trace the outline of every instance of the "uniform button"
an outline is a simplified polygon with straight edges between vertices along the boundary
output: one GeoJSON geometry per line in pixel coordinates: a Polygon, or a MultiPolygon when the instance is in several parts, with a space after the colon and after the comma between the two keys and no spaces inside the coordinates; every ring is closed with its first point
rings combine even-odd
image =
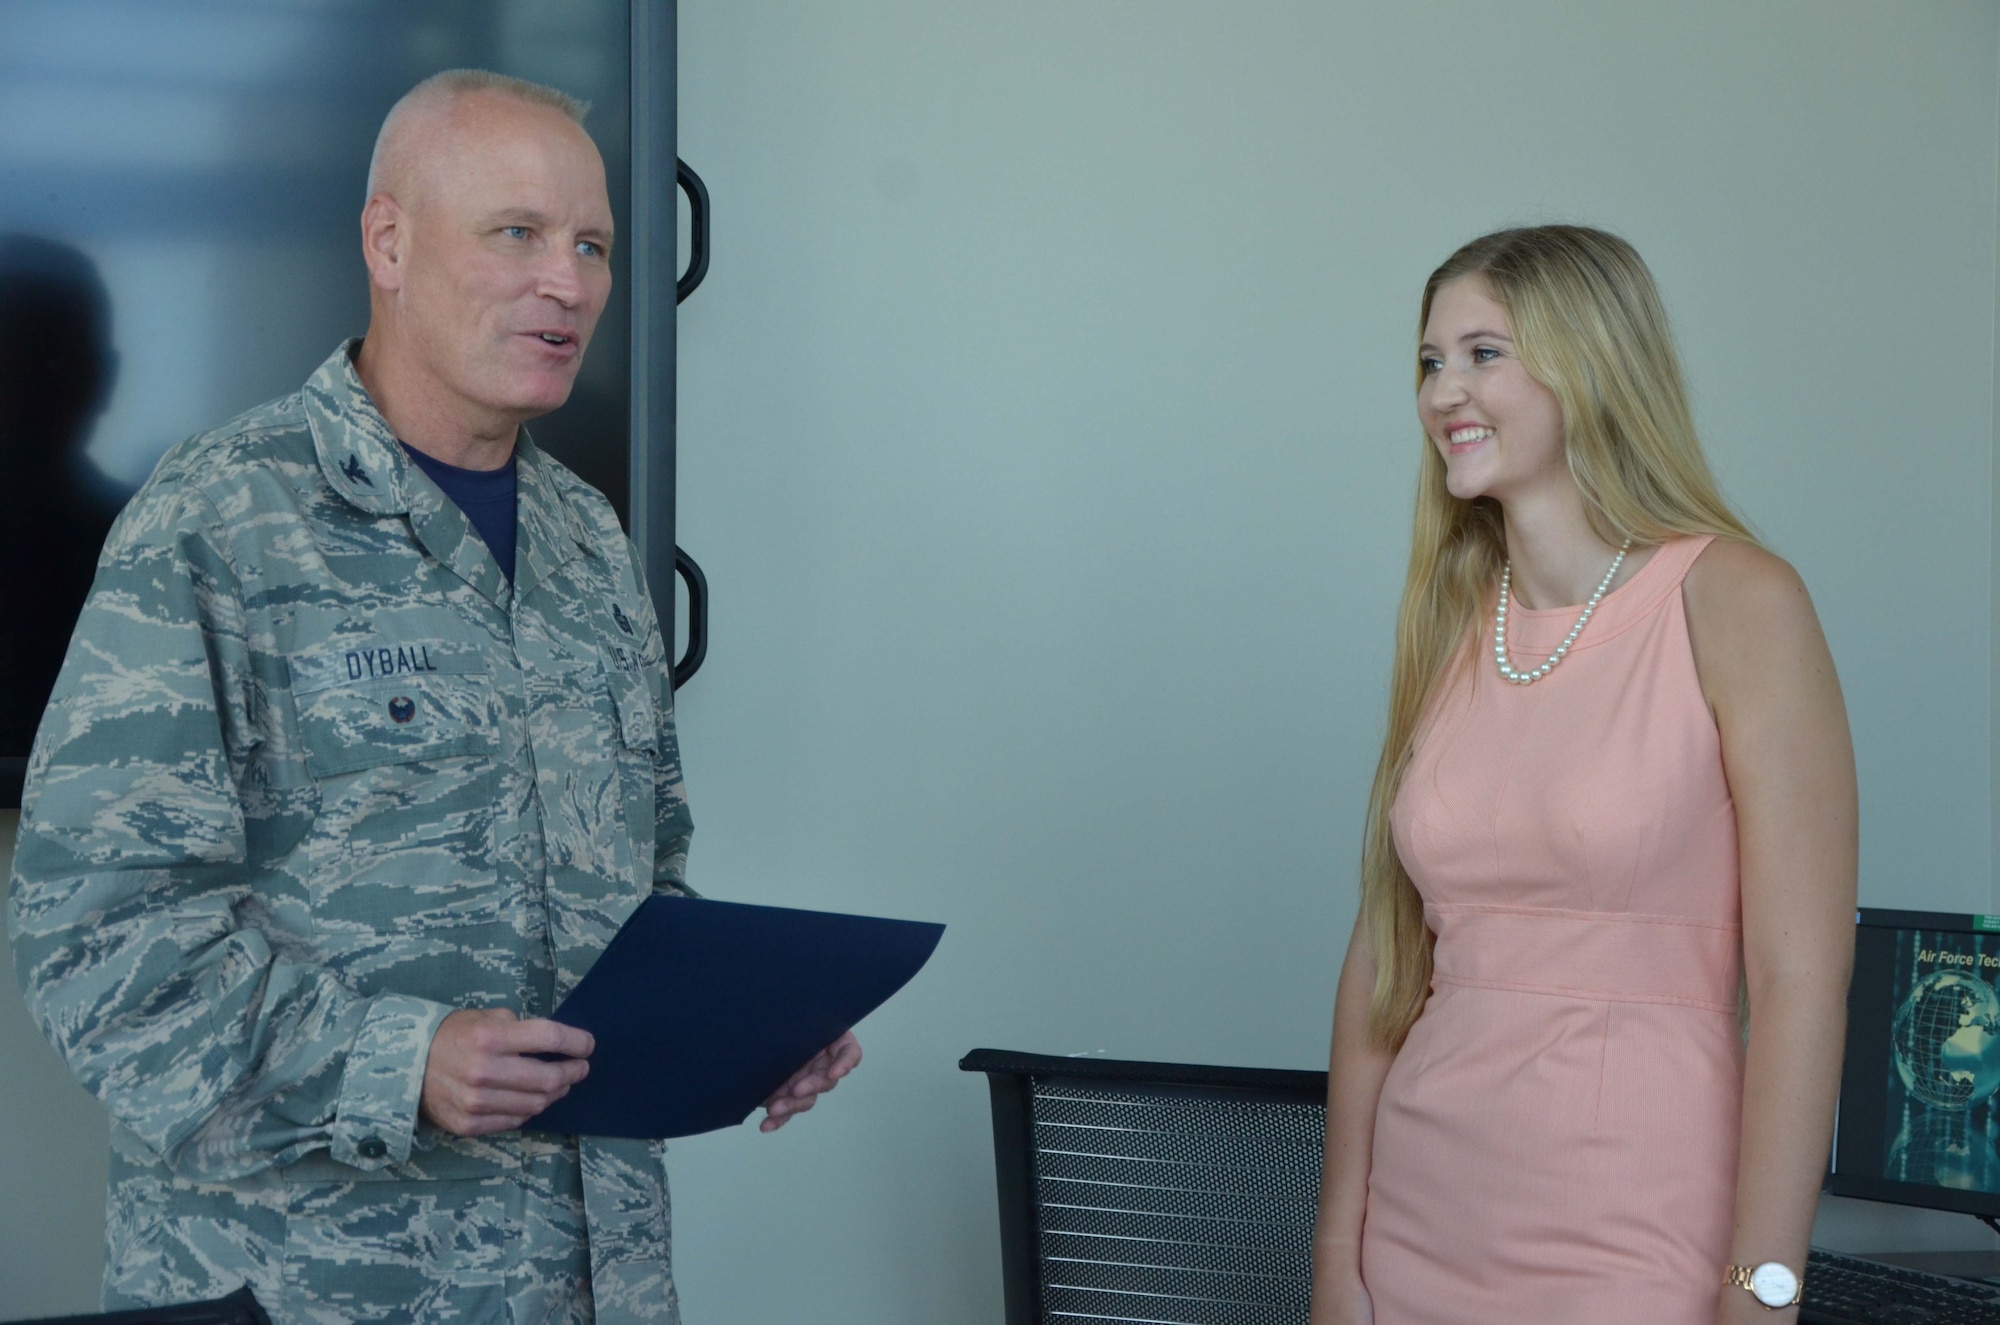
{"type": "Polygon", "coordinates": [[[387,1153],[388,1149],[386,1143],[377,1137],[368,1137],[359,1142],[357,1146],[357,1153],[365,1159],[374,1160],[383,1158],[387,1153]]]}

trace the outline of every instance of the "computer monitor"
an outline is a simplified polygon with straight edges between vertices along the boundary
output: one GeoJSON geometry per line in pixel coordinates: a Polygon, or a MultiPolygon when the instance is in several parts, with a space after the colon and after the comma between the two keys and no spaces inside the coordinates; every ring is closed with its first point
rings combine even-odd
{"type": "Polygon", "coordinates": [[[1993,1217],[2000,1216],[2000,917],[1863,908],[1857,914],[1855,969],[1850,988],[1846,1050],[1832,1160],[1825,1189],[1833,1194],[1993,1217]]]}

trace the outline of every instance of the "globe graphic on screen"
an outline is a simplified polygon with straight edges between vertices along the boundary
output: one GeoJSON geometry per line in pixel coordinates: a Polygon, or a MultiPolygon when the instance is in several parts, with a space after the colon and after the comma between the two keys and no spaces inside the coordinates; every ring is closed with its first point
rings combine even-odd
{"type": "Polygon", "coordinates": [[[1987,1136],[1970,1124],[1968,1112],[1913,1109],[1911,1118],[1893,1142],[1884,1176],[1899,1181],[1981,1192],[2000,1192],[2000,1156],[1987,1136]]]}
{"type": "Polygon", "coordinates": [[[2000,998],[1993,986],[1978,977],[1954,971],[1938,971],[1919,980],[1896,1013],[1891,1031],[1897,1070],[1908,1092],[1921,1102],[1941,1109],[1965,1109],[2000,1090],[2000,998]]]}

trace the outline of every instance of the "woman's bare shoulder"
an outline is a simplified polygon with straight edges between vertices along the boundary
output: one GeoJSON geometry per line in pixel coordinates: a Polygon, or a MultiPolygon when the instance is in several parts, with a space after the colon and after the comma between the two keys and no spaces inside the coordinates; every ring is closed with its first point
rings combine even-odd
{"type": "Polygon", "coordinates": [[[1802,610],[1809,616],[1812,612],[1810,598],[1802,579],[1788,561],[1752,542],[1717,537],[1697,557],[1684,580],[1684,592],[1690,611],[1749,626],[1777,615],[1770,624],[1780,627],[1802,610]]]}
{"type": "Polygon", "coordinates": [[[1704,684],[1713,701],[1717,682],[1726,687],[1739,679],[1758,689],[1798,666],[1817,667],[1826,654],[1824,636],[1806,586],[1796,570],[1783,558],[1751,542],[1717,537],[1697,558],[1684,580],[1683,595],[1690,636],[1704,684]]]}

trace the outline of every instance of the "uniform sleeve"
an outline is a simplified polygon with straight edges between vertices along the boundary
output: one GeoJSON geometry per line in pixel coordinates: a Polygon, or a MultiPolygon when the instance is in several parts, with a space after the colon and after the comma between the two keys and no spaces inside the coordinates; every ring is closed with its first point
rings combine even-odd
{"type": "Polygon", "coordinates": [[[674,722],[674,698],[669,666],[660,669],[656,700],[660,726],[656,767],[654,890],[689,896],[700,896],[687,884],[687,861],[692,829],[674,722]]]}
{"type": "Polygon", "coordinates": [[[257,922],[242,807],[257,700],[239,583],[214,505],[184,485],[156,480],[132,504],[113,531],[31,756],[7,915],[17,972],[39,1027],[87,1089],[185,1178],[232,1179],[321,1150],[361,1169],[408,1158],[431,1036],[451,1007],[401,995],[361,997],[257,922]]]}
{"type": "Polygon", "coordinates": [[[628,540],[626,550],[635,585],[643,653],[652,679],[654,707],[659,727],[655,750],[655,815],[654,890],[678,895],[699,896],[687,883],[687,861],[692,828],[674,718],[673,660],[662,631],[635,547],[628,540]]]}

